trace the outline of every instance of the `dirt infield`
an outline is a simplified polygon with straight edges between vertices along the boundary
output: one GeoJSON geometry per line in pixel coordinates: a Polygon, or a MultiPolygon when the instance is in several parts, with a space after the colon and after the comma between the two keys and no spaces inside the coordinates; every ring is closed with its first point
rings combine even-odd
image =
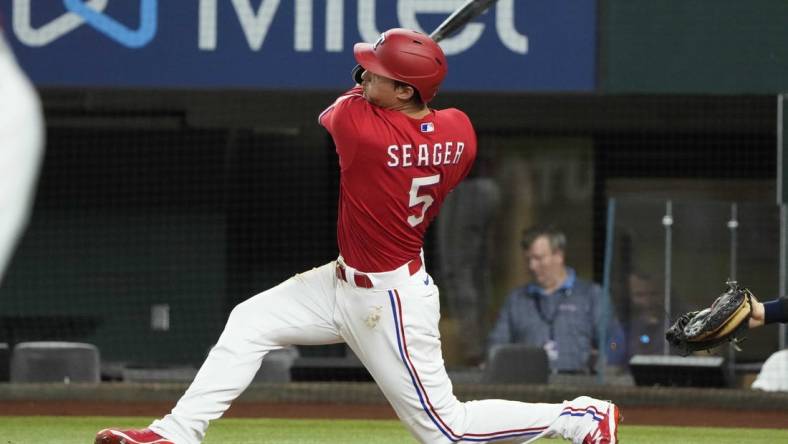
{"type": "MultiPolygon", "coordinates": [[[[788,415],[783,411],[747,411],[724,409],[672,408],[635,406],[622,408],[625,424],[644,425],[781,428],[788,428],[788,415]]],[[[128,416],[159,417],[169,412],[173,405],[168,401],[126,402],[72,400],[47,401],[28,401],[4,400],[0,405],[0,415],[53,415],[76,416],[128,416]]],[[[336,404],[267,403],[238,402],[232,406],[225,417],[244,418],[270,417],[275,418],[332,418],[355,419],[396,419],[393,410],[387,405],[336,404]]]]}

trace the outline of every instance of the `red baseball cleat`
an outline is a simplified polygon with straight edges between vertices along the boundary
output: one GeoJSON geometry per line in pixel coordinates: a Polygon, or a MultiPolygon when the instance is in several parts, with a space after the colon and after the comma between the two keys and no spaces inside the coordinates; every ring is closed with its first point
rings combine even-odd
{"type": "Polygon", "coordinates": [[[585,437],[583,444],[617,444],[619,441],[617,436],[618,426],[621,417],[619,408],[614,404],[610,403],[608,410],[596,429],[594,430],[585,437]]]}
{"type": "Polygon", "coordinates": [[[95,440],[95,444],[176,444],[171,441],[146,428],[134,430],[105,429],[98,432],[95,440]]]}

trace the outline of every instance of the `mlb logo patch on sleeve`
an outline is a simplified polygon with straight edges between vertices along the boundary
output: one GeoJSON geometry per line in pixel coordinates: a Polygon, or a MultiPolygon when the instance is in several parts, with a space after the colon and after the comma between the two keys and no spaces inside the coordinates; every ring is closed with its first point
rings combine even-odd
{"type": "Polygon", "coordinates": [[[420,128],[421,132],[425,133],[429,133],[434,132],[434,124],[431,122],[424,122],[426,123],[421,123],[420,128]]]}

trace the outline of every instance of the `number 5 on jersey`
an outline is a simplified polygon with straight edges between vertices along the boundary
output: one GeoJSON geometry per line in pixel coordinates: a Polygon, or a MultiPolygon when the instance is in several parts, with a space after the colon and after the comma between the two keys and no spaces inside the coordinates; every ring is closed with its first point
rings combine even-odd
{"type": "Polygon", "coordinates": [[[407,218],[409,224],[414,227],[423,222],[426,213],[428,209],[434,202],[434,198],[429,195],[418,195],[418,191],[420,187],[434,185],[440,181],[440,174],[431,176],[413,178],[409,194],[410,197],[409,202],[409,208],[422,204],[421,213],[419,216],[412,215],[407,218]]]}

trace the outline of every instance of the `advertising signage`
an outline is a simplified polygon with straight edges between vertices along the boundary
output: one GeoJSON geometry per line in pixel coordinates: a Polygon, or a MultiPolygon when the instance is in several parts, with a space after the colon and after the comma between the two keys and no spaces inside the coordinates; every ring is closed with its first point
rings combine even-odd
{"type": "MultiPolygon", "coordinates": [[[[22,66],[39,86],[300,89],[334,89],[349,86],[349,73],[355,63],[352,56],[352,44],[359,41],[375,42],[382,31],[395,27],[405,27],[428,33],[466,0],[8,0],[0,2],[4,32],[22,66]]],[[[444,89],[476,91],[592,91],[596,84],[596,0],[499,0],[495,6],[455,35],[441,42],[451,67],[444,89]]]]}

